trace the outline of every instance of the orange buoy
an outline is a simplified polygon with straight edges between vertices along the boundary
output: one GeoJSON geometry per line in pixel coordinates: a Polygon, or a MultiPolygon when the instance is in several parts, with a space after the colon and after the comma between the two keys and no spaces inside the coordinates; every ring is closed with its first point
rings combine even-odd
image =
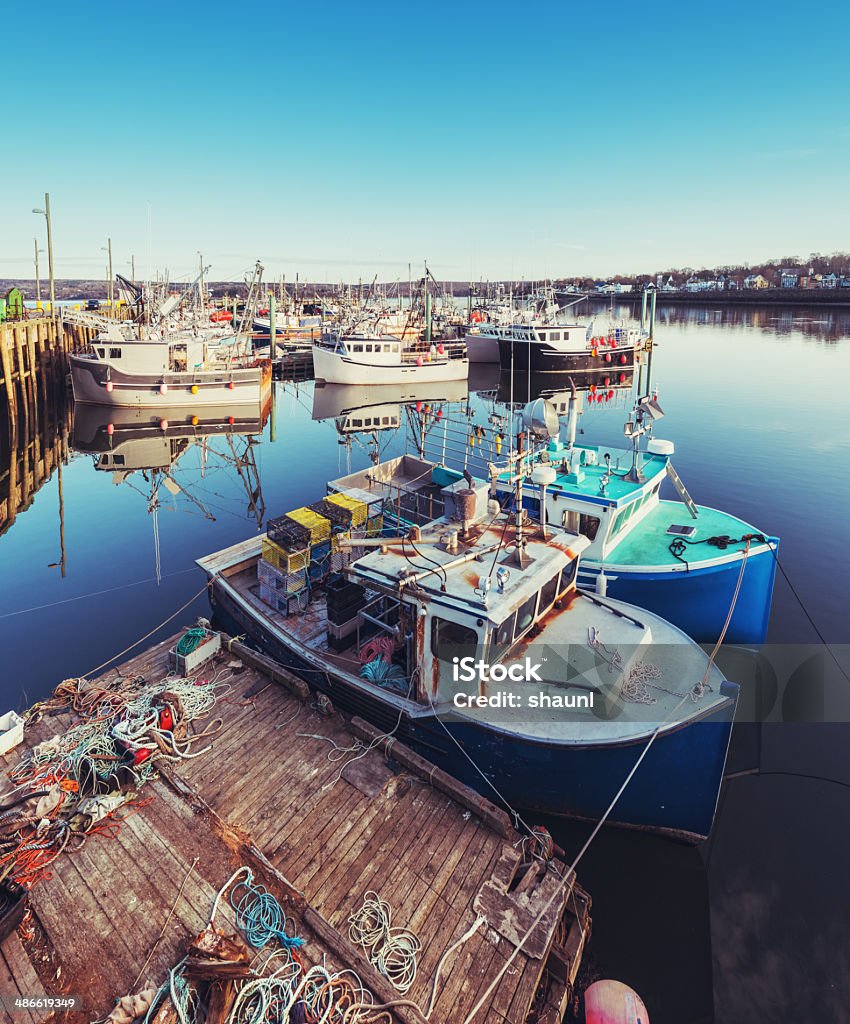
{"type": "Polygon", "coordinates": [[[625,354],[620,355],[620,363],[624,366],[627,362],[627,358],[625,354]]]}
{"type": "Polygon", "coordinates": [[[108,380],[107,382],[106,380],[105,388],[107,392],[112,392],[114,386],[112,381],[108,380]]]}
{"type": "Polygon", "coordinates": [[[603,980],[594,983],[588,987],[584,996],[586,1024],[649,1024],[649,1017],[645,1006],[639,995],[632,989],[623,983],[612,980],[603,980]]]}
{"type": "Polygon", "coordinates": [[[168,428],[169,424],[167,419],[162,419],[159,424],[162,431],[166,431],[168,428]]]}
{"type": "Polygon", "coordinates": [[[114,434],[115,428],[113,423],[109,423],[107,426],[107,433],[110,437],[114,434]]]}
{"type": "Polygon", "coordinates": [[[232,380],[228,383],[228,387],[230,390],[234,390],[235,385],[233,381],[232,380]]]}

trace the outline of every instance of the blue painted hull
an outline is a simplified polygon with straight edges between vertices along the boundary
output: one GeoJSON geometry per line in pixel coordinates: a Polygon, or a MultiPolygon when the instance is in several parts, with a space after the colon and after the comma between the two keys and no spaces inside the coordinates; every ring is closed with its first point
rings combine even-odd
{"type": "MultiPolygon", "coordinates": [[[[692,564],[688,571],[678,571],[680,567],[654,572],[606,569],[608,596],[645,608],[674,624],[699,643],[715,643],[720,634],[730,609],[740,570],[740,560],[736,558],[717,565],[703,567],[692,564]]],[[[776,559],[769,549],[748,557],[740,592],[725,639],[726,643],[750,646],[764,643],[768,627],[776,569],[776,559]]],[[[586,589],[594,589],[600,568],[599,563],[582,559],[577,582],[586,589]]],[[[774,550],[778,547],[778,540],[772,539],[774,550]]]]}
{"type": "MultiPolygon", "coordinates": [[[[398,717],[398,708],[383,699],[380,690],[368,694],[332,672],[313,666],[264,627],[261,615],[247,613],[215,579],[210,595],[218,624],[233,635],[244,634],[265,653],[293,671],[316,690],[327,694],[338,710],[364,718],[383,731],[390,732],[433,763],[499,805],[502,801],[521,811],[595,821],[602,816],[647,743],[646,737],[625,743],[583,744],[543,743],[458,718],[439,720],[432,714],[398,717]]],[[[709,835],[722,779],[738,691],[736,684],[723,683],[726,701],[710,714],[658,735],[612,814],[609,823],[673,836],[693,843],[709,835]]]]}

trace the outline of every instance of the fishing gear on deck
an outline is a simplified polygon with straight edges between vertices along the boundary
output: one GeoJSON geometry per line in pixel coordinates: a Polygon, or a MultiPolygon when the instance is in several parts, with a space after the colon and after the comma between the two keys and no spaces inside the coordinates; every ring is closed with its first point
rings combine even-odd
{"type": "Polygon", "coordinates": [[[741,538],[734,538],[728,535],[720,535],[698,540],[693,540],[685,538],[676,538],[669,543],[668,549],[672,555],[689,569],[689,563],[683,556],[689,546],[704,544],[710,545],[724,551],[731,546],[741,544],[759,543],[763,544],[767,542],[766,536],[760,533],[744,534],[741,538]]]}

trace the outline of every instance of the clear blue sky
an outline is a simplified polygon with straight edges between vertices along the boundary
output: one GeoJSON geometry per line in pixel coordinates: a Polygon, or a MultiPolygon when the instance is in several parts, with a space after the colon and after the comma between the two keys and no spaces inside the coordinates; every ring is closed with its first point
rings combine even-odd
{"type": "Polygon", "coordinates": [[[426,258],[437,277],[462,280],[640,272],[672,265],[703,266],[849,248],[850,72],[846,53],[850,11],[845,5],[632,3],[367,3],[227,4],[209,3],[42,3],[18,12],[19,33],[0,61],[6,143],[0,173],[0,276],[32,275],[33,236],[44,239],[44,220],[29,213],[51,192],[57,277],[104,276],[106,238],[111,234],[116,269],[168,268],[173,279],[191,275],[200,249],[219,279],[236,279],[260,257],[269,277],[403,279],[426,258]]]}

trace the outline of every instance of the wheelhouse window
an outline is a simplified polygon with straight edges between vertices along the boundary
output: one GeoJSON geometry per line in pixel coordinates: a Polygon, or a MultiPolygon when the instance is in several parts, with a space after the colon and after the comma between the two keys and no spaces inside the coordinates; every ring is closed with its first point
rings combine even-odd
{"type": "Polygon", "coordinates": [[[549,340],[554,341],[559,341],[561,338],[561,331],[554,331],[549,333],[549,340]]]}
{"type": "Polygon", "coordinates": [[[596,538],[601,520],[598,517],[582,513],[579,519],[579,533],[592,541],[596,538]]]}
{"type": "Polygon", "coordinates": [[[435,617],[432,621],[431,647],[433,655],[441,661],[451,663],[453,658],[467,656],[476,653],[478,642],[478,635],[475,629],[463,625],[452,621],[435,617]]]}
{"type": "Polygon", "coordinates": [[[572,585],[576,576],[578,564],[578,560],[574,558],[562,570],[560,576],[559,596],[563,595],[572,585]]]}
{"type": "Polygon", "coordinates": [[[365,352],[370,353],[373,351],[373,346],[370,344],[366,344],[365,347],[365,352]]]}
{"type": "Polygon", "coordinates": [[[559,572],[542,588],[540,594],[539,610],[540,614],[549,609],[554,602],[559,591],[559,585],[561,578],[561,573],[559,572]]]}
{"type": "Polygon", "coordinates": [[[361,353],[363,352],[363,348],[362,344],[358,345],[356,343],[353,347],[353,352],[356,353],[361,353]]]}
{"type": "Polygon", "coordinates": [[[97,351],[98,357],[102,359],[106,358],[105,352],[105,348],[98,348],[97,351]]]}
{"type": "Polygon", "coordinates": [[[493,649],[493,655],[499,657],[506,653],[513,642],[514,627],[516,618],[515,612],[494,629],[491,642],[493,649]]]}
{"type": "Polygon", "coordinates": [[[122,350],[119,348],[110,348],[110,359],[120,359],[122,356],[122,350]]]}
{"type": "Polygon", "coordinates": [[[515,639],[517,639],[521,636],[530,628],[534,621],[537,602],[538,594],[534,592],[519,608],[516,614],[515,639]]]}

